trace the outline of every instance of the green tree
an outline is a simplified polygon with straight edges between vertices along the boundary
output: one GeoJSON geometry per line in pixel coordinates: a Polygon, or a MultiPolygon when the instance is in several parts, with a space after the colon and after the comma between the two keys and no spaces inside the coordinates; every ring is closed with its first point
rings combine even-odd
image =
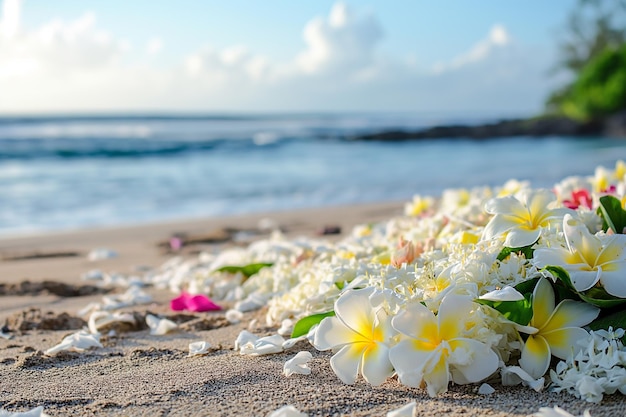
{"type": "Polygon", "coordinates": [[[576,80],[560,103],[561,110],[567,116],[575,119],[584,120],[598,119],[622,109],[626,108],[626,43],[618,48],[606,48],[582,67],[576,80]]]}
{"type": "Polygon", "coordinates": [[[608,49],[615,49],[626,43],[626,0],[579,0],[576,7],[569,15],[564,36],[559,46],[559,59],[555,70],[568,72],[575,80],[551,94],[546,103],[548,111],[552,112],[563,113],[563,104],[570,99],[577,79],[587,64],[608,49]]]}

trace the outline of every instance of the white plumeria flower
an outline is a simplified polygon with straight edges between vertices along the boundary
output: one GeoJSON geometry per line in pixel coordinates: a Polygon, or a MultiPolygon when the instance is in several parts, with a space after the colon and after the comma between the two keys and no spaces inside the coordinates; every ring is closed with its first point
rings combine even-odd
{"type": "Polygon", "coordinates": [[[150,335],[164,335],[174,330],[178,327],[176,323],[168,319],[162,319],[152,315],[148,314],[146,317],[146,322],[150,329],[150,335]]]}
{"type": "Polygon", "coordinates": [[[534,263],[539,267],[544,267],[548,265],[555,265],[563,267],[568,273],[572,283],[577,291],[586,291],[599,283],[609,294],[626,299],[626,235],[606,235],[602,234],[596,235],[591,234],[586,226],[568,214],[563,218],[563,230],[568,249],[562,248],[544,248],[536,250],[534,254],[534,263]]]}
{"type": "Polygon", "coordinates": [[[285,362],[283,369],[283,374],[288,377],[295,373],[299,374],[308,375],[311,373],[311,369],[309,368],[308,363],[312,358],[312,354],[307,351],[302,351],[297,353],[294,357],[285,362]]]}
{"type": "Polygon", "coordinates": [[[392,320],[393,327],[407,337],[390,350],[390,359],[402,383],[412,387],[419,387],[425,382],[430,396],[435,396],[447,390],[451,371],[453,380],[458,383],[478,382],[486,378],[496,371],[498,366],[498,358],[495,352],[482,342],[463,337],[464,325],[464,318],[470,317],[473,307],[473,303],[470,297],[451,294],[443,298],[437,315],[420,303],[412,303],[399,312],[392,320]]]}
{"type": "Polygon", "coordinates": [[[70,351],[83,352],[88,349],[94,347],[103,347],[99,341],[99,334],[91,334],[84,330],[82,330],[65,337],[61,343],[43,352],[47,355],[53,355],[61,351],[67,350],[70,351]]]}
{"type": "Polygon", "coordinates": [[[372,385],[381,385],[393,372],[393,368],[389,360],[389,345],[395,332],[390,324],[390,317],[381,305],[373,305],[371,298],[378,292],[372,287],[363,289],[346,291],[335,303],[335,317],[326,317],[319,325],[315,333],[314,346],[319,350],[339,350],[331,359],[331,367],[338,377],[346,384],[354,384],[359,373],[372,385]]]}
{"type": "Polygon", "coordinates": [[[495,215],[484,228],[483,239],[487,240],[506,235],[504,245],[513,248],[529,246],[536,242],[541,235],[543,229],[560,222],[567,210],[562,208],[549,208],[556,200],[554,193],[546,189],[533,190],[524,189],[515,196],[506,196],[489,200],[485,206],[485,212],[495,215]]]}
{"type": "Polygon", "coordinates": [[[599,313],[599,309],[589,304],[570,300],[563,300],[555,308],[555,299],[553,287],[547,279],[541,278],[537,283],[533,293],[532,302],[533,315],[528,325],[520,327],[520,331],[529,334],[523,348],[519,362],[520,366],[534,378],[541,378],[548,369],[552,355],[564,359],[581,350],[576,341],[590,337],[587,331],[581,328],[595,319],[599,313]]]}

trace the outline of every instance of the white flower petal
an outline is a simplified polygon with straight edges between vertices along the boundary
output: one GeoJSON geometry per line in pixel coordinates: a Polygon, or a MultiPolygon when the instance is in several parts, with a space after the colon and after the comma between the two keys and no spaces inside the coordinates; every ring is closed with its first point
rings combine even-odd
{"type": "Polygon", "coordinates": [[[416,410],[416,403],[417,402],[413,401],[397,409],[390,411],[386,414],[386,417],[414,417],[416,410]]]}
{"type": "Polygon", "coordinates": [[[335,309],[336,317],[344,324],[355,332],[360,333],[365,336],[370,332],[375,318],[375,314],[370,301],[370,297],[376,289],[372,287],[361,289],[347,291],[339,297],[335,303],[335,309]]]}
{"type": "Polygon", "coordinates": [[[226,311],[225,316],[228,321],[232,324],[236,324],[240,322],[243,318],[243,314],[241,311],[234,309],[230,309],[226,311]]]}
{"type": "Polygon", "coordinates": [[[389,348],[385,345],[381,343],[377,343],[365,350],[362,360],[361,371],[363,376],[366,381],[375,386],[382,384],[387,378],[393,375],[394,369],[389,359],[389,348]]]}
{"type": "Polygon", "coordinates": [[[405,306],[391,321],[392,326],[399,332],[416,339],[422,338],[424,333],[433,334],[438,334],[437,326],[438,326],[437,320],[433,312],[420,303],[415,302],[405,306]]]}
{"type": "Polygon", "coordinates": [[[589,289],[595,285],[599,280],[601,275],[601,271],[599,269],[595,271],[576,270],[572,270],[568,268],[568,273],[569,273],[572,284],[576,290],[580,292],[585,291],[589,289]]]}
{"type": "Polygon", "coordinates": [[[286,361],[283,368],[283,374],[288,377],[295,373],[299,374],[308,375],[311,373],[311,369],[309,368],[308,363],[312,358],[312,354],[307,351],[302,351],[297,353],[294,357],[286,361]]]}
{"type": "Polygon", "coordinates": [[[205,341],[200,341],[196,342],[193,342],[189,344],[189,356],[202,355],[207,354],[210,348],[211,348],[211,344],[205,341]]]}
{"type": "Polygon", "coordinates": [[[345,383],[350,385],[355,383],[361,364],[363,352],[366,346],[361,343],[354,343],[343,346],[330,360],[331,367],[340,380],[345,383]]]}
{"type": "MultiPolygon", "coordinates": [[[[452,352],[449,358],[449,362],[453,366],[455,370],[461,373],[466,381],[470,383],[478,382],[485,379],[498,370],[498,356],[492,349],[488,348],[485,344],[475,340],[469,339],[458,339],[449,343],[456,350],[452,352]],[[455,355],[455,351],[460,348],[463,349],[470,355],[470,362],[465,364],[456,363],[453,359],[455,355]]],[[[455,382],[460,383],[455,378],[455,382]]]]}
{"type": "Polygon", "coordinates": [[[504,245],[507,247],[515,248],[529,246],[536,242],[539,238],[542,230],[540,226],[538,228],[530,230],[523,229],[517,228],[510,230],[506,237],[504,245]]]}
{"type": "Polygon", "coordinates": [[[495,391],[495,389],[490,385],[486,383],[482,383],[478,390],[478,394],[485,395],[490,395],[494,393],[495,391]]]}
{"type": "Polygon", "coordinates": [[[243,345],[250,343],[254,344],[259,338],[259,337],[246,330],[242,330],[239,334],[235,341],[234,346],[234,350],[240,350],[243,345]]]}
{"type": "Polygon", "coordinates": [[[279,335],[270,336],[259,338],[255,341],[248,342],[240,346],[240,354],[245,355],[257,356],[278,353],[283,352],[283,346],[285,339],[279,335]]]}
{"type": "Polygon", "coordinates": [[[99,333],[100,329],[108,325],[113,323],[122,322],[134,324],[135,322],[135,318],[133,314],[127,313],[109,313],[105,311],[94,311],[90,316],[88,322],[88,327],[91,333],[99,333]]]}
{"type": "Polygon", "coordinates": [[[0,417],[51,417],[44,412],[44,406],[40,406],[25,412],[14,412],[16,413],[6,411],[0,409],[0,417]]]}
{"type": "Polygon", "coordinates": [[[290,405],[286,405],[270,413],[267,417],[307,417],[306,413],[299,412],[294,406],[290,405]]]}
{"type": "Polygon", "coordinates": [[[528,372],[524,371],[521,367],[517,366],[509,366],[507,367],[502,367],[501,372],[502,380],[502,384],[506,386],[512,386],[517,385],[521,383],[524,385],[529,387],[537,392],[542,391],[544,386],[544,381],[545,381],[543,377],[536,379],[531,376],[528,372]]]}
{"type": "Polygon", "coordinates": [[[65,337],[61,343],[49,349],[44,352],[45,355],[53,355],[61,351],[66,350],[81,352],[93,347],[103,347],[99,341],[99,334],[91,334],[86,331],[82,330],[65,337]]]}
{"type": "Polygon", "coordinates": [[[464,325],[464,318],[468,318],[473,307],[473,303],[472,298],[467,296],[454,294],[450,294],[445,296],[439,308],[438,314],[437,316],[439,328],[439,337],[445,340],[450,340],[458,337],[464,325]]]}
{"type": "Polygon", "coordinates": [[[168,319],[163,318],[159,318],[155,316],[148,314],[146,317],[146,322],[150,329],[150,335],[164,335],[178,328],[177,324],[168,319]]]}
{"type": "Polygon", "coordinates": [[[550,347],[544,338],[539,336],[529,336],[524,345],[519,363],[523,370],[525,371],[535,379],[542,377],[548,369],[550,363],[551,355],[550,347]]]}
{"type": "Polygon", "coordinates": [[[532,417],[576,417],[571,414],[558,406],[554,406],[554,408],[546,407],[541,407],[537,413],[534,413],[532,417]]]}
{"type": "Polygon", "coordinates": [[[349,328],[341,321],[336,317],[326,317],[320,322],[315,331],[314,341],[313,344],[315,348],[322,351],[331,349],[352,343],[356,340],[363,340],[363,337],[359,335],[349,328]]]}
{"type": "MultiPolygon", "coordinates": [[[[608,294],[621,298],[626,298],[626,266],[626,262],[619,262],[621,267],[615,271],[602,271],[600,278],[600,282],[608,294]]],[[[613,263],[617,264],[618,262],[613,263]]]]}
{"type": "Polygon", "coordinates": [[[479,299],[487,300],[492,301],[519,301],[524,299],[524,296],[518,291],[514,288],[510,286],[503,287],[505,288],[492,291],[485,294],[479,297],[479,299]]]}

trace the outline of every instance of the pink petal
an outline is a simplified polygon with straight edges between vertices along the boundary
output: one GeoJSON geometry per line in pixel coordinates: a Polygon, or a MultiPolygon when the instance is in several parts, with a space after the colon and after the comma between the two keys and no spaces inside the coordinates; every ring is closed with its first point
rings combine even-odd
{"type": "Polygon", "coordinates": [[[194,312],[201,312],[221,310],[220,306],[216,304],[210,299],[207,296],[198,294],[200,295],[191,296],[187,302],[187,309],[194,312]]]}
{"type": "Polygon", "coordinates": [[[190,295],[184,292],[180,295],[180,296],[175,298],[170,301],[170,308],[174,311],[182,311],[186,309],[187,307],[187,301],[190,295]]]}

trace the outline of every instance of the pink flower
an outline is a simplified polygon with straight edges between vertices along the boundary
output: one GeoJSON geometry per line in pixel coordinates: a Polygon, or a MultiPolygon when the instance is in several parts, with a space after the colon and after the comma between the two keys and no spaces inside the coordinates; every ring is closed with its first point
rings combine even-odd
{"type": "Polygon", "coordinates": [[[584,189],[580,189],[572,192],[571,200],[564,200],[563,203],[565,207],[572,209],[576,209],[582,206],[591,209],[592,207],[592,199],[590,195],[588,190],[584,189]]]}
{"type": "Polygon", "coordinates": [[[183,292],[180,296],[171,300],[170,303],[171,310],[178,311],[188,310],[194,312],[201,312],[222,310],[223,309],[206,296],[201,294],[193,295],[183,292]]]}

